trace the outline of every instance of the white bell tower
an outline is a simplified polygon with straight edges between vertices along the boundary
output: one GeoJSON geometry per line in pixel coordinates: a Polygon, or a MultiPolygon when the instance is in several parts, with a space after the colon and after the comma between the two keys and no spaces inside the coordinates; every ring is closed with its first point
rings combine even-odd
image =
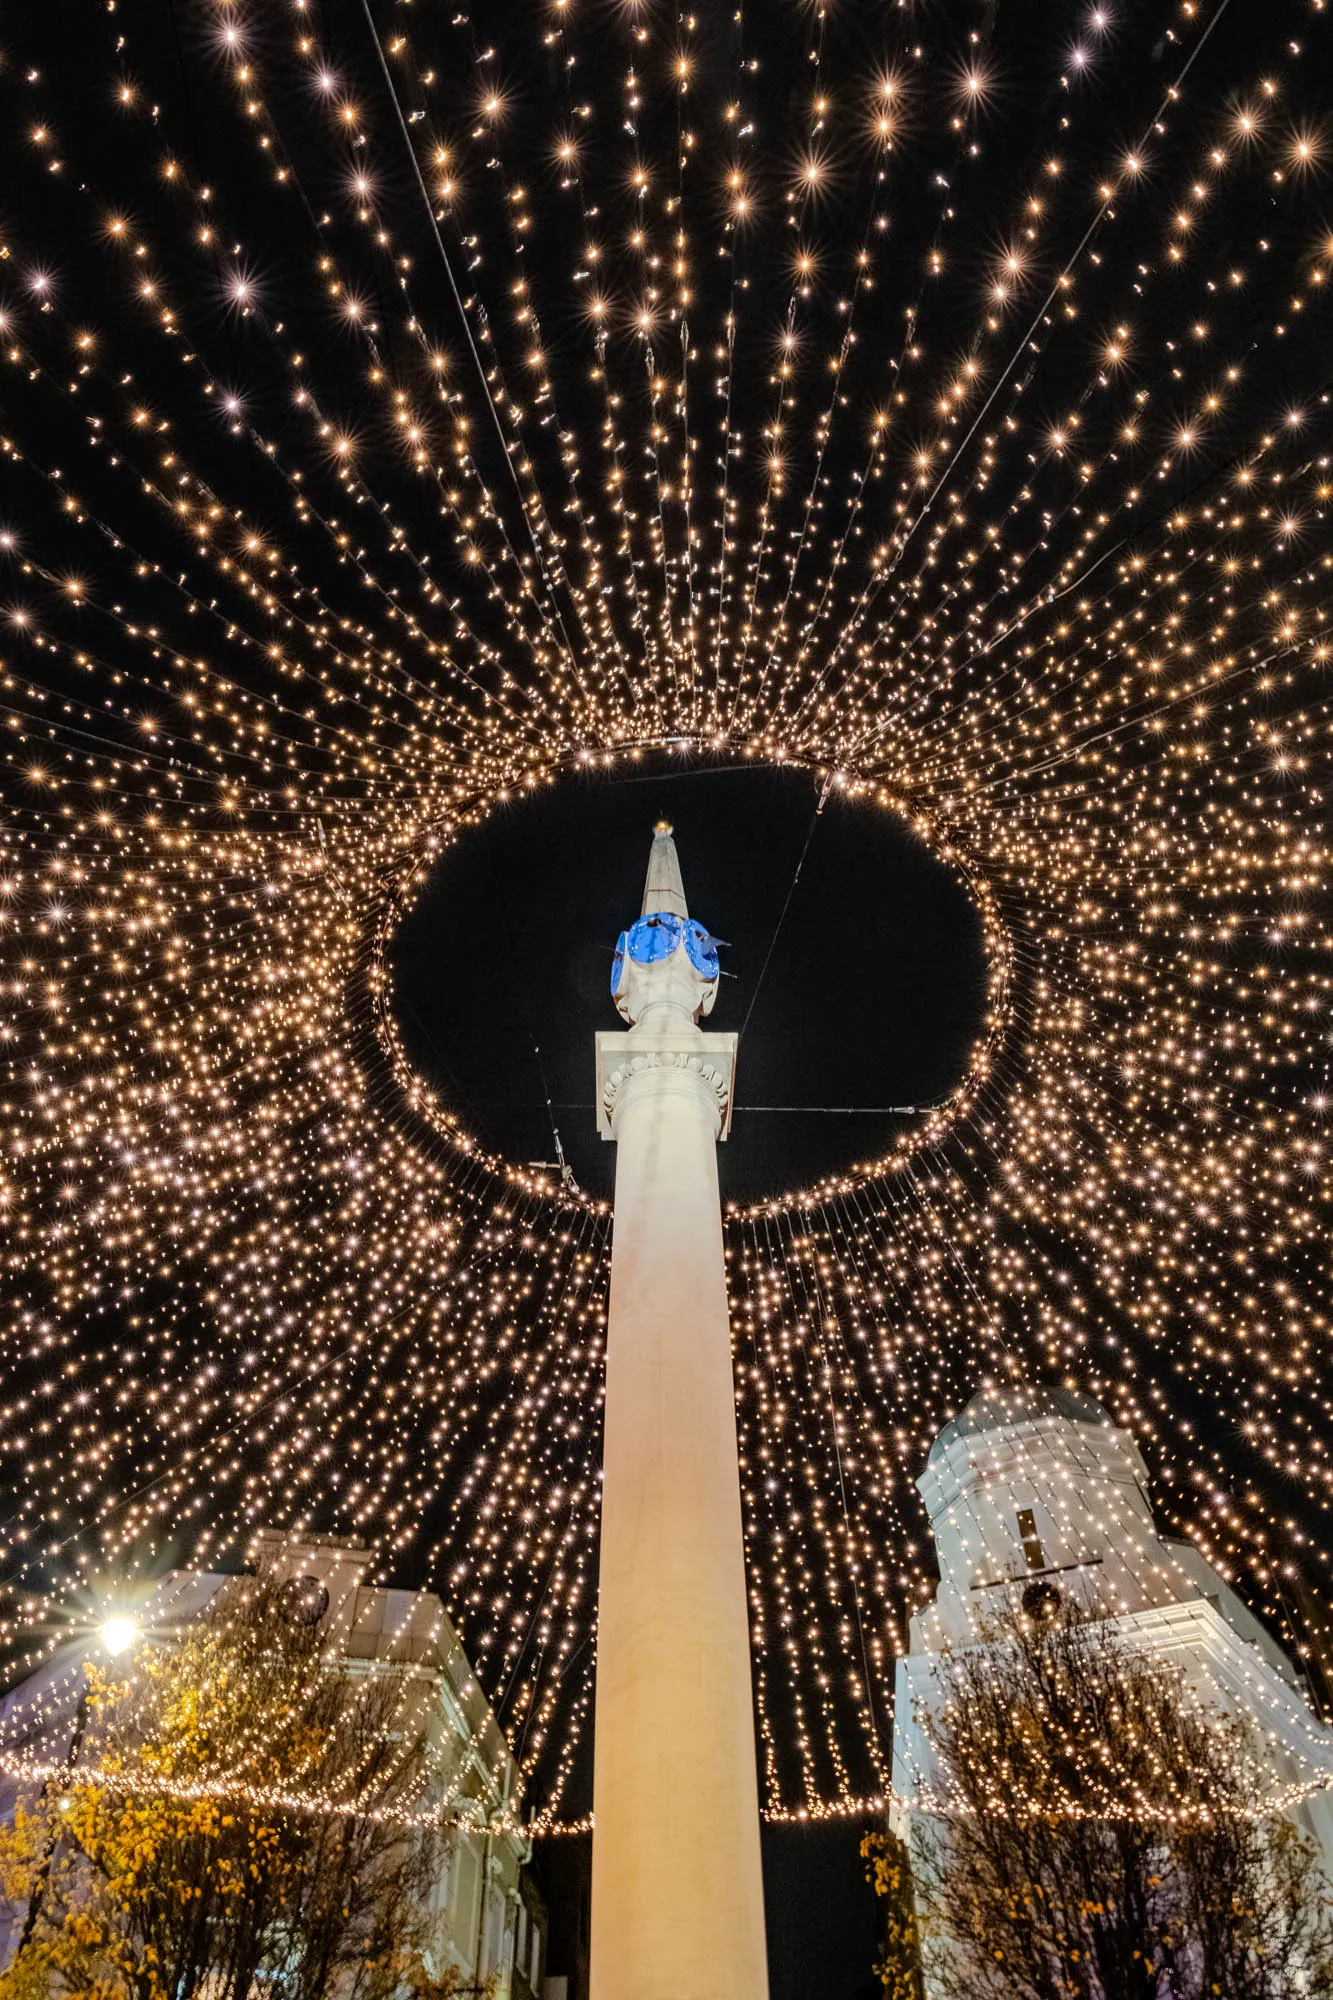
{"type": "MultiPolygon", "coordinates": [[[[937,1765],[925,1719],[942,1698],[935,1666],[949,1651],[995,1644],[996,1614],[1020,1609],[1036,1618],[1068,1609],[1103,1624],[1126,1649],[1177,1665],[1205,1705],[1248,1716],[1269,1760],[1275,1789],[1308,1794],[1290,1815],[1322,1844],[1326,1866],[1333,1866],[1333,1731],[1314,1714],[1290,1662],[1271,1636],[1193,1543],[1162,1534],[1152,1514],[1147,1468],[1132,1437],[1092,1398],[1063,1388],[1013,1385],[980,1391],[936,1438],[917,1483],[928,1513],[941,1575],[935,1598],[910,1620],[910,1650],[896,1661],[893,1792],[900,1803],[930,1792],[937,1765]]],[[[899,1832],[906,1832],[911,1807],[896,1808],[899,1832]]]]}
{"type": "Polygon", "coordinates": [[[595,1718],[591,2000],[766,2000],[767,1983],[749,1639],[731,1347],[715,1145],[729,1130],[737,1037],[703,1034],[697,1023],[713,1006],[719,976],[715,942],[689,915],[670,825],[659,823],[653,839],[641,917],[619,940],[611,991],[629,1031],[596,1035],[598,1129],[618,1146],[608,1329],[595,1718]]]}

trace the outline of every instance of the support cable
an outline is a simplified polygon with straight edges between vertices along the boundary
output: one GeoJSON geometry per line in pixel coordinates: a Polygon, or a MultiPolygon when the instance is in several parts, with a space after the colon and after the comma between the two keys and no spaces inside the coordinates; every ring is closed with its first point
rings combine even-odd
{"type": "Polygon", "coordinates": [[[823,810],[833,782],[831,772],[825,781],[817,802],[804,843],[763,962],[760,972],[738,1035],[738,1043],[743,1040],[793,898],[811,842],[817,821],[823,810]]]}

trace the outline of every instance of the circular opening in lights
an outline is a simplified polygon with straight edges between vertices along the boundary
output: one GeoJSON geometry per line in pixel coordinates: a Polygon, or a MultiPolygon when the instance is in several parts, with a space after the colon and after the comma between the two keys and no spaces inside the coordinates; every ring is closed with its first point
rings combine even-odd
{"type": "Polygon", "coordinates": [[[946,841],[868,788],[823,787],[803,768],[690,762],[647,756],[609,772],[583,773],[492,809],[429,859],[385,929],[379,1029],[403,1110],[450,1143],[560,1197],[606,1201],[613,1195],[615,1150],[598,1136],[594,1096],[594,1033],[622,1029],[610,997],[611,959],[618,933],[638,916],[653,825],[672,822],[690,911],[726,943],[718,1002],[704,1033],[740,1033],[732,1131],[718,1158],[723,1197],[738,1205],[789,1203],[911,1156],[922,1137],[936,1137],[985,1063],[1003,1015],[1005,939],[984,888],[946,841]]]}

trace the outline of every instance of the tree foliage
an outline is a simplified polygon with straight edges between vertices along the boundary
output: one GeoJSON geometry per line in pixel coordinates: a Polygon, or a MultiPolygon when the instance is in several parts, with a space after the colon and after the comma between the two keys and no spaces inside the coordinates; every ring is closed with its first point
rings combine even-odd
{"type": "Polygon", "coordinates": [[[924,2000],[921,1967],[921,1950],[910,1855],[907,1844],[888,1828],[864,1835],[859,1852],[867,1864],[867,1880],[884,1906],[882,1920],[883,1954],[876,1969],[887,2000],[924,2000]]]}
{"type": "Polygon", "coordinates": [[[931,1818],[917,1821],[913,1850],[931,1992],[947,2000],[1242,2000],[1333,1995],[1333,1935],[1328,1890],[1312,1844],[1272,1806],[1272,1769],[1249,1723],[1204,1705],[1175,1668],[1127,1644],[1105,1624],[1064,1617],[1049,1625],[1016,1616],[988,1644],[941,1658],[935,1695],[920,1714],[939,1767],[931,1818]]]}
{"type": "Polygon", "coordinates": [[[430,2000],[456,1990],[455,1976],[433,1959],[427,1893],[442,1866],[442,1838],[419,1808],[429,1758],[422,1684],[382,1671],[354,1677],[328,1655],[318,1630],[294,1621],[282,1592],[249,1583],[226,1592],[211,1615],[143,1651],[123,1679],[89,1671],[89,1718],[80,1758],[20,1805],[0,1838],[0,1890],[14,1911],[34,1910],[28,1938],[0,1979],[0,2000],[192,2000],[242,2000],[259,1990],[291,2000],[383,2000],[409,1992],[430,2000]]]}

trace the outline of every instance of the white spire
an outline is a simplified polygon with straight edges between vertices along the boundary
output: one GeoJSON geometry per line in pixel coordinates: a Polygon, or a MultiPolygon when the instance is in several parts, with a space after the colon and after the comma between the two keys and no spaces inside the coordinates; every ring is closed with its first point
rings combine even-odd
{"type": "Polygon", "coordinates": [[[670,913],[684,920],[689,916],[677,852],[672,835],[673,829],[669,822],[662,820],[655,824],[641,911],[642,915],[670,913]]]}
{"type": "Polygon", "coordinates": [[[717,996],[719,974],[715,944],[703,926],[690,920],[672,828],[663,820],[654,829],[640,917],[620,938],[610,987],[618,1013],[633,1027],[652,1017],[662,1030],[671,1015],[694,1023],[711,1012],[717,996]]]}

